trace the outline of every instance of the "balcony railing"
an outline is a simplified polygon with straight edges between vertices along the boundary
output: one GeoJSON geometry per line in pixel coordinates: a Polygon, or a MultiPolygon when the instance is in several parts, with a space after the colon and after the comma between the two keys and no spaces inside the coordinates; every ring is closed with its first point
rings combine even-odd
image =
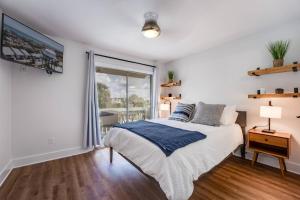
{"type": "Polygon", "coordinates": [[[125,108],[109,108],[105,109],[100,109],[100,120],[101,134],[103,138],[106,134],[114,124],[118,123],[122,123],[140,120],[145,120],[146,118],[150,118],[150,111],[149,111],[144,108],[131,108],[128,112],[128,116],[125,108]]]}

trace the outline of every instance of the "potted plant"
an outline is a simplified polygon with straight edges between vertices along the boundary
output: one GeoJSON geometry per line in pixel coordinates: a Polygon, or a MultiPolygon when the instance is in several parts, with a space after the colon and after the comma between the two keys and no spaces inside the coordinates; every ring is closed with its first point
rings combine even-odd
{"type": "Polygon", "coordinates": [[[290,44],[290,42],[288,41],[279,40],[279,41],[272,42],[268,45],[268,49],[272,56],[274,60],[273,61],[273,67],[279,67],[284,65],[284,58],[286,54],[290,44]]]}
{"type": "Polygon", "coordinates": [[[168,75],[169,81],[170,83],[174,81],[174,72],[172,71],[168,71],[168,75]]]}

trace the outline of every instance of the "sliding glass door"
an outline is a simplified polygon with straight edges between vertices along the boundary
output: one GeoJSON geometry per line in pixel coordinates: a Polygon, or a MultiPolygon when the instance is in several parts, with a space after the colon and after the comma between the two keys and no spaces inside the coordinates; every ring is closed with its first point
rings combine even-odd
{"type": "Polygon", "coordinates": [[[149,119],[151,116],[151,76],[149,75],[145,75],[147,76],[136,78],[138,77],[127,77],[128,79],[127,85],[128,89],[128,116],[127,121],[133,121],[143,119],[149,119]]]}
{"type": "Polygon", "coordinates": [[[97,68],[96,79],[97,77],[98,101],[100,113],[100,124],[102,131],[102,136],[104,136],[114,124],[145,119],[149,119],[151,116],[151,86],[152,76],[147,74],[138,73],[104,68],[97,68]]]}

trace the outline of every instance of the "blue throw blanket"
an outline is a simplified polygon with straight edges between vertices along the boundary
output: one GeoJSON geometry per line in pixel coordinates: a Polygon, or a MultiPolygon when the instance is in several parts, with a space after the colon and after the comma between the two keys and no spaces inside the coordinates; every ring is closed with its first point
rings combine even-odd
{"type": "Polygon", "coordinates": [[[123,124],[118,124],[113,126],[119,128],[126,129],[150,141],[159,147],[165,154],[167,156],[171,155],[174,151],[187,145],[202,139],[206,138],[206,135],[196,131],[185,130],[164,125],[157,123],[141,120],[142,121],[131,122],[123,124]]]}

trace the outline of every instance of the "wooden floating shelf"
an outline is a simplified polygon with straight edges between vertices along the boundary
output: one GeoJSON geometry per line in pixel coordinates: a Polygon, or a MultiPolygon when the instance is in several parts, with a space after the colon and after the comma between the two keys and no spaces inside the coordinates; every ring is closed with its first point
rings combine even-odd
{"type": "Polygon", "coordinates": [[[161,84],[161,87],[168,87],[181,86],[181,80],[177,81],[167,83],[161,84]]]}
{"type": "Polygon", "coordinates": [[[263,69],[248,71],[248,75],[251,76],[258,76],[262,75],[278,73],[291,72],[293,71],[294,72],[300,71],[300,64],[291,64],[287,65],[279,67],[272,67],[263,69]]]}
{"type": "Polygon", "coordinates": [[[179,100],[182,98],[178,96],[176,97],[171,97],[165,96],[161,96],[161,100],[179,100]]]}
{"type": "Polygon", "coordinates": [[[300,97],[300,93],[289,93],[279,94],[272,93],[268,94],[252,94],[248,95],[248,98],[255,98],[253,99],[258,98],[295,98],[300,97]]]}

